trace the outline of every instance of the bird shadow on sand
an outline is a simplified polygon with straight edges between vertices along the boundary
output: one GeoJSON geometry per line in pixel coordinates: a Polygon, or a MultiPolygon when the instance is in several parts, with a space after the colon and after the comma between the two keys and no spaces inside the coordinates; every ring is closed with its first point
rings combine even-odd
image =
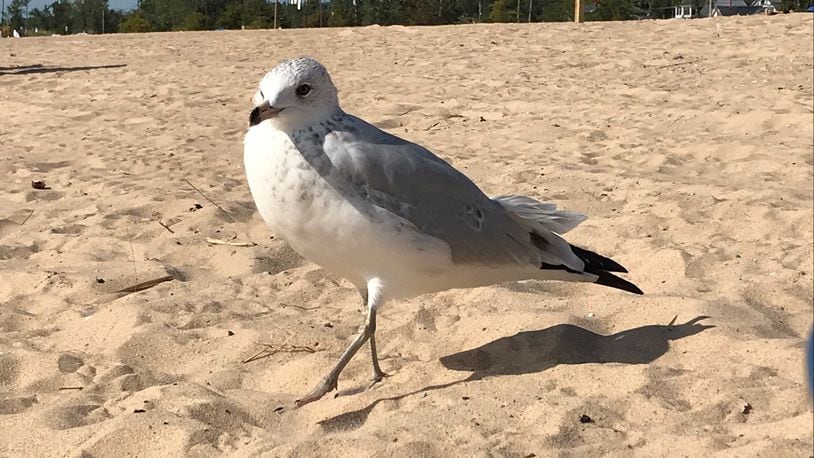
{"type": "Polygon", "coordinates": [[[7,75],[20,75],[42,73],[67,72],[103,69],[109,69],[126,67],[126,64],[117,64],[90,66],[65,67],[63,66],[44,66],[40,64],[34,65],[26,65],[6,67],[0,67],[0,76],[7,75]]]}
{"type": "Polygon", "coordinates": [[[634,328],[609,335],[602,335],[573,324],[560,324],[539,330],[522,332],[490,342],[476,348],[441,357],[440,361],[447,369],[459,371],[471,371],[470,375],[464,379],[427,387],[400,395],[376,400],[364,408],[342,414],[319,422],[323,429],[330,432],[353,430],[363,425],[376,405],[384,401],[396,401],[414,395],[447,388],[459,384],[497,376],[515,375],[541,372],[563,364],[607,363],[632,364],[647,364],[664,355],[669,349],[669,342],[694,335],[714,326],[698,323],[710,317],[700,316],[682,324],[675,324],[676,317],[668,325],[650,325],[634,328]]]}

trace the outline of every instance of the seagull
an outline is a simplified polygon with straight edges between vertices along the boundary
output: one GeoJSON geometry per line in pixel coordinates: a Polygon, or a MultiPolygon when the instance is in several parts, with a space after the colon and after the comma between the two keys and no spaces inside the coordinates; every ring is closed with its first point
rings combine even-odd
{"type": "Polygon", "coordinates": [[[550,280],[594,283],[642,295],[640,288],[612,273],[628,271],[614,260],[570,244],[562,236],[587,218],[580,213],[558,210],[556,205],[517,195],[488,196],[464,174],[426,148],[386,132],[342,110],[334,83],[325,67],[312,58],[302,57],[281,62],[263,77],[255,94],[244,141],[244,163],[250,191],[259,213],[272,232],[308,260],[350,281],[361,295],[366,315],[363,325],[335,366],[312,390],[296,402],[300,406],[315,401],[336,388],[340,373],[363,345],[369,341],[373,376],[371,386],[386,376],[379,364],[375,338],[377,310],[386,302],[450,289],[481,287],[509,281],[550,280]]]}

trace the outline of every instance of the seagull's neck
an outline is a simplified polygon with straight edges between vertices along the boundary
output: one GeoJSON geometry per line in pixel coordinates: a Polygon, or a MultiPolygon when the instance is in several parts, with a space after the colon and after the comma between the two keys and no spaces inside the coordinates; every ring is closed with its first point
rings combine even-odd
{"type": "Polygon", "coordinates": [[[284,133],[290,136],[307,131],[311,133],[318,131],[323,134],[332,129],[337,127],[346,114],[339,106],[335,106],[328,109],[309,113],[311,116],[294,116],[288,117],[282,116],[278,119],[274,119],[272,124],[275,129],[284,133]]]}
{"type": "Polygon", "coordinates": [[[305,151],[312,147],[320,146],[328,134],[332,132],[345,130],[343,129],[344,118],[348,115],[339,109],[330,116],[317,120],[313,120],[308,124],[302,124],[290,131],[285,133],[291,140],[301,151],[305,151]]]}

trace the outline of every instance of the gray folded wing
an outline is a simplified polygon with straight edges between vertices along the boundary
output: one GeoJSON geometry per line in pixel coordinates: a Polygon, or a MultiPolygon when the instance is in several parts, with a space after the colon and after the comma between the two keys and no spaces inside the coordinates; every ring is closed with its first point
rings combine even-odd
{"type": "Polygon", "coordinates": [[[340,179],[346,181],[336,188],[342,188],[410,222],[422,233],[442,240],[449,245],[454,263],[499,266],[525,264],[540,265],[540,251],[531,244],[529,231],[509,216],[503,206],[489,198],[469,179],[450,165],[424,148],[389,134],[349,114],[326,138],[322,147],[332,166],[331,179],[340,179]]]}

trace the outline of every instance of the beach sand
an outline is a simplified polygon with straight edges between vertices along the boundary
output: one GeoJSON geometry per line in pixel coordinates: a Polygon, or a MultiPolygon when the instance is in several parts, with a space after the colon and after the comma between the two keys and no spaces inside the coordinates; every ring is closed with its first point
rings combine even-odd
{"type": "Polygon", "coordinates": [[[812,326],[813,49],[814,14],[734,18],[582,24],[526,24],[78,36],[0,40],[0,430],[0,456],[508,456],[512,457],[624,455],[809,456],[812,452],[812,403],[805,389],[803,343],[812,326]],[[311,54],[331,70],[344,108],[395,134],[429,147],[471,177],[489,194],[518,193],[587,213],[590,219],[568,235],[570,241],[619,260],[646,294],[640,297],[596,285],[528,282],[446,292],[385,305],[378,321],[378,338],[383,369],[392,375],[368,391],[369,353],[362,350],[340,377],[339,394],[295,410],[291,405],[333,365],[362,321],[359,296],[349,283],[305,261],[265,228],[255,210],[244,178],[241,144],[258,79],[283,58],[311,54]],[[132,287],[163,277],[168,280],[134,293],[132,287]],[[48,189],[32,189],[32,181],[43,181],[48,189]],[[207,238],[245,245],[210,244],[207,238]]]}

